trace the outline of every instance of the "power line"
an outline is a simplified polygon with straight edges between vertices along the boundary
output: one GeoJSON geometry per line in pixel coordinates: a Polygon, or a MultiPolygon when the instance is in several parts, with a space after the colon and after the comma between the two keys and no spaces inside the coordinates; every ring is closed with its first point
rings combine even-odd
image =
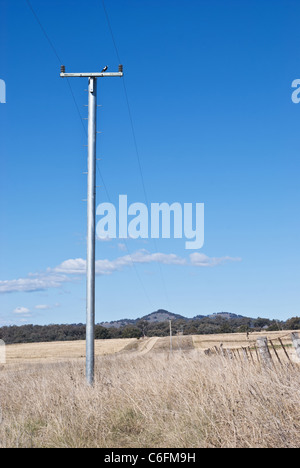
{"type": "Polygon", "coordinates": [[[57,58],[60,64],[61,66],[62,64],[62,62],[57,52],[57,51],[42,24],[39,18],[31,4],[29,0],[25,0],[32,13],[33,14],[41,29],[49,44],[57,58]]]}
{"type": "MultiPolygon", "coordinates": [[[[64,65],[54,45],[46,31],[37,14],[30,1],[31,0],[25,0],[28,6],[36,20],[45,37],[48,42],[60,65],[64,65]]],[[[85,134],[87,134],[87,133],[83,120],[80,110],[78,105],[72,88],[69,80],[67,77],[67,82],[72,98],[78,114],[80,118],[85,134]]]]}
{"type": "Polygon", "coordinates": [[[82,116],[78,105],[72,88],[68,77],[67,79],[67,83],[69,87],[70,92],[75,106],[79,117],[84,131],[86,136],[87,136],[87,131],[84,123],[83,118],[82,116]]]}
{"type": "MultiPolygon", "coordinates": [[[[60,65],[64,65],[54,45],[46,31],[31,3],[30,0],[25,0],[28,6],[39,26],[43,34],[48,42],[60,65]]],[[[140,276],[135,263],[128,248],[126,241],[124,241],[128,253],[131,259],[133,267],[138,278],[145,295],[148,301],[150,306],[152,307],[152,303],[147,292],[142,280],[140,276]]],[[[66,78],[69,89],[75,106],[83,128],[85,134],[87,137],[87,131],[77,102],[71,85],[69,79],[70,78],[66,78]]],[[[110,198],[108,190],[99,167],[98,161],[96,165],[104,189],[107,197],[110,202],[110,198]]]]}
{"type": "Polygon", "coordinates": [[[121,63],[121,61],[120,57],[116,43],[113,32],[110,21],[109,17],[105,4],[104,0],[101,0],[103,8],[106,18],[109,29],[116,53],[119,63],[121,63]]]}
{"type": "MultiPolygon", "coordinates": [[[[131,127],[134,144],[136,156],[138,164],[145,200],[149,211],[150,206],[148,199],[144,177],[141,162],[137,141],[135,129],[130,105],[129,100],[127,89],[125,81],[125,76],[122,80],[129,118],[131,127]]],[[[101,0],[102,5],[112,40],[119,63],[122,63],[116,42],[110,20],[106,7],[104,0],[101,0]]],[[[170,308],[170,302],[163,273],[161,264],[158,262],[159,269],[163,287],[167,302],[170,308]]],[[[157,244],[155,239],[153,239],[154,247],[157,254],[158,252],[157,244]]]]}
{"type": "MultiPolygon", "coordinates": [[[[145,198],[148,208],[149,206],[148,199],[145,185],[143,173],[141,164],[140,157],[135,130],[133,122],[133,119],[129,101],[127,89],[125,81],[125,77],[124,76],[122,80],[127,107],[132,133],[138,164],[140,174],[144,193],[145,198]]],[[[104,0],[101,0],[108,26],[114,46],[115,50],[119,63],[122,63],[118,49],[116,43],[114,35],[108,14],[105,4],[104,0]]]]}
{"type": "MultiPolygon", "coordinates": [[[[152,307],[153,309],[153,305],[147,292],[141,277],[134,261],[130,252],[126,239],[123,239],[125,246],[132,263],[132,265],[143,290],[148,302],[151,308],[152,307]]],[[[108,191],[97,163],[96,165],[97,169],[107,196],[109,202],[111,203],[111,199],[108,191]]],[[[116,224],[118,228],[119,226],[119,222],[117,217],[116,219],[116,224]]]]}

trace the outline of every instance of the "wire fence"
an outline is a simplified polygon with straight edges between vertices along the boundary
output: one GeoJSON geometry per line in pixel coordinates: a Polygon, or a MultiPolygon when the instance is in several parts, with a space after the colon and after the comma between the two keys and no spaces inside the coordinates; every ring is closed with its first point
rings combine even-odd
{"type": "Polygon", "coordinates": [[[298,332],[289,332],[284,335],[272,337],[262,336],[259,337],[255,340],[249,340],[247,346],[229,347],[221,343],[210,348],[205,349],[204,352],[207,356],[219,355],[226,359],[235,360],[239,360],[243,363],[247,362],[255,365],[258,363],[263,365],[270,366],[289,364],[292,366],[296,364],[300,365],[300,338],[298,332]]]}

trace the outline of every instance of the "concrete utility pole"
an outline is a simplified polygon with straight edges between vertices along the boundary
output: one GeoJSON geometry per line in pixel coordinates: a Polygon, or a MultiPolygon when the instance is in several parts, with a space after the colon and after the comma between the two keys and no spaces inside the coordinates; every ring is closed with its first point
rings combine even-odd
{"type": "Polygon", "coordinates": [[[114,73],[106,72],[107,66],[100,73],[65,73],[65,66],[61,66],[61,71],[60,75],[62,78],[81,77],[88,78],[89,82],[88,91],[89,95],[88,104],[88,169],[87,192],[87,249],[86,272],[87,289],[86,290],[86,378],[88,383],[92,385],[94,381],[94,357],[95,353],[94,348],[95,309],[95,226],[96,204],[96,146],[97,98],[97,78],[102,77],[123,77],[123,66],[119,64],[119,71],[114,73]]]}

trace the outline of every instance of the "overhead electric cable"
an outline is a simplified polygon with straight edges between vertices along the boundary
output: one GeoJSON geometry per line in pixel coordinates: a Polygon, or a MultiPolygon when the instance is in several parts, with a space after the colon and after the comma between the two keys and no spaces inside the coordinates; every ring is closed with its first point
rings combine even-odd
{"type": "MultiPolygon", "coordinates": [[[[64,65],[54,45],[46,31],[38,16],[31,3],[30,0],[25,0],[28,6],[36,20],[42,31],[51,48],[55,55],[60,65],[64,65]]],[[[67,77],[67,83],[69,87],[72,98],[78,114],[80,118],[81,122],[86,134],[87,134],[85,126],[76,99],[72,88],[69,80],[67,77]]]]}
{"type": "MultiPolygon", "coordinates": [[[[39,26],[50,46],[58,61],[60,65],[64,65],[54,45],[46,31],[31,3],[30,0],[25,0],[28,6],[39,26]]],[[[126,240],[124,240],[125,246],[130,257],[132,262],[133,267],[138,278],[144,293],[150,306],[152,307],[152,303],[137,269],[136,265],[129,250],[127,245],[126,240]]],[[[87,131],[77,102],[72,88],[69,80],[67,77],[67,81],[73,101],[75,106],[82,125],[84,132],[87,137],[87,131]]],[[[110,202],[110,197],[104,179],[97,162],[96,166],[104,188],[107,197],[110,202]]]]}
{"type": "MultiPolygon", "coordinates": [[[[146,188],[142,167],[141,162],[140,155],[138,147],[136,135],[129,99],[126,85],[124,76],[122,80],[129,118],[132,132],[132,134],[135,150],[137,160],[143,189],[145,200],[149,211],[150,208],[146,188]]],[[[110,20],[106,7],[104,0],[101,0],[102,5],[112,40],[119,63],[122,63],[116,42],[110,20]]],[[[158,265],[160,272],[160,274],[165,295],[168,304],[170,309],[170,302],[162,269],[161,265],[158,261],[158,265]]],[[[154,246],[157,254],[158,252],[157,244],[155,239],[153,239],[154,246]]]]}

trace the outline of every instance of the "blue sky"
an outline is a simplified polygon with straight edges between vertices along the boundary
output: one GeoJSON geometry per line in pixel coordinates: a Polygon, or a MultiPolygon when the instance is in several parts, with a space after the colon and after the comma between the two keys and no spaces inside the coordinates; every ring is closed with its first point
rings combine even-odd
{"type": "MultiPolygon", "coordinates": [[[[194,252],[184,249],[184,239],[128,240],[125,247],[121,240],[97,241],[96,322],[141,316],[161,308],[187,316],[224,311],[255,317],[260,316],[284,320],[299,313],[299,196],[300,106],[291,102],[292,80],[300,78],[299,25],[300,4],[295,0],[184,0],[106,0],[105,4],[119,55],[124,66],[125,81],[138,151],[137,155],[122,79],[99,79],[98,129],[103,132],[98,138],[99,165],[106,191],[98,174],[97,204],[110,200],[117,205],[119,194],[127,194],[129,203],[146,202],[138,161],[139,156],[148,202],[205,203],[205,242],[202,250],[194,252]]],[[[85,289],[84,260],[86,256],[86,192],[86,134],[67,83],[59,77],[60,62],[25,0],[0,0],[0,79],[5,80],[7,89],[6,104],[0,104],[0,141],[1,161],[0,184],[0,325],[32,323],[85,323],[85,289]]],[[[68,71],[99,71],[106,65],[116,72],[119,63],[101,0],[31,0],[31,4],[56,52],[68,71]]],[[[87,81],[73,78],[70,83],[81,117],[87,117],[87,81]]]]}

